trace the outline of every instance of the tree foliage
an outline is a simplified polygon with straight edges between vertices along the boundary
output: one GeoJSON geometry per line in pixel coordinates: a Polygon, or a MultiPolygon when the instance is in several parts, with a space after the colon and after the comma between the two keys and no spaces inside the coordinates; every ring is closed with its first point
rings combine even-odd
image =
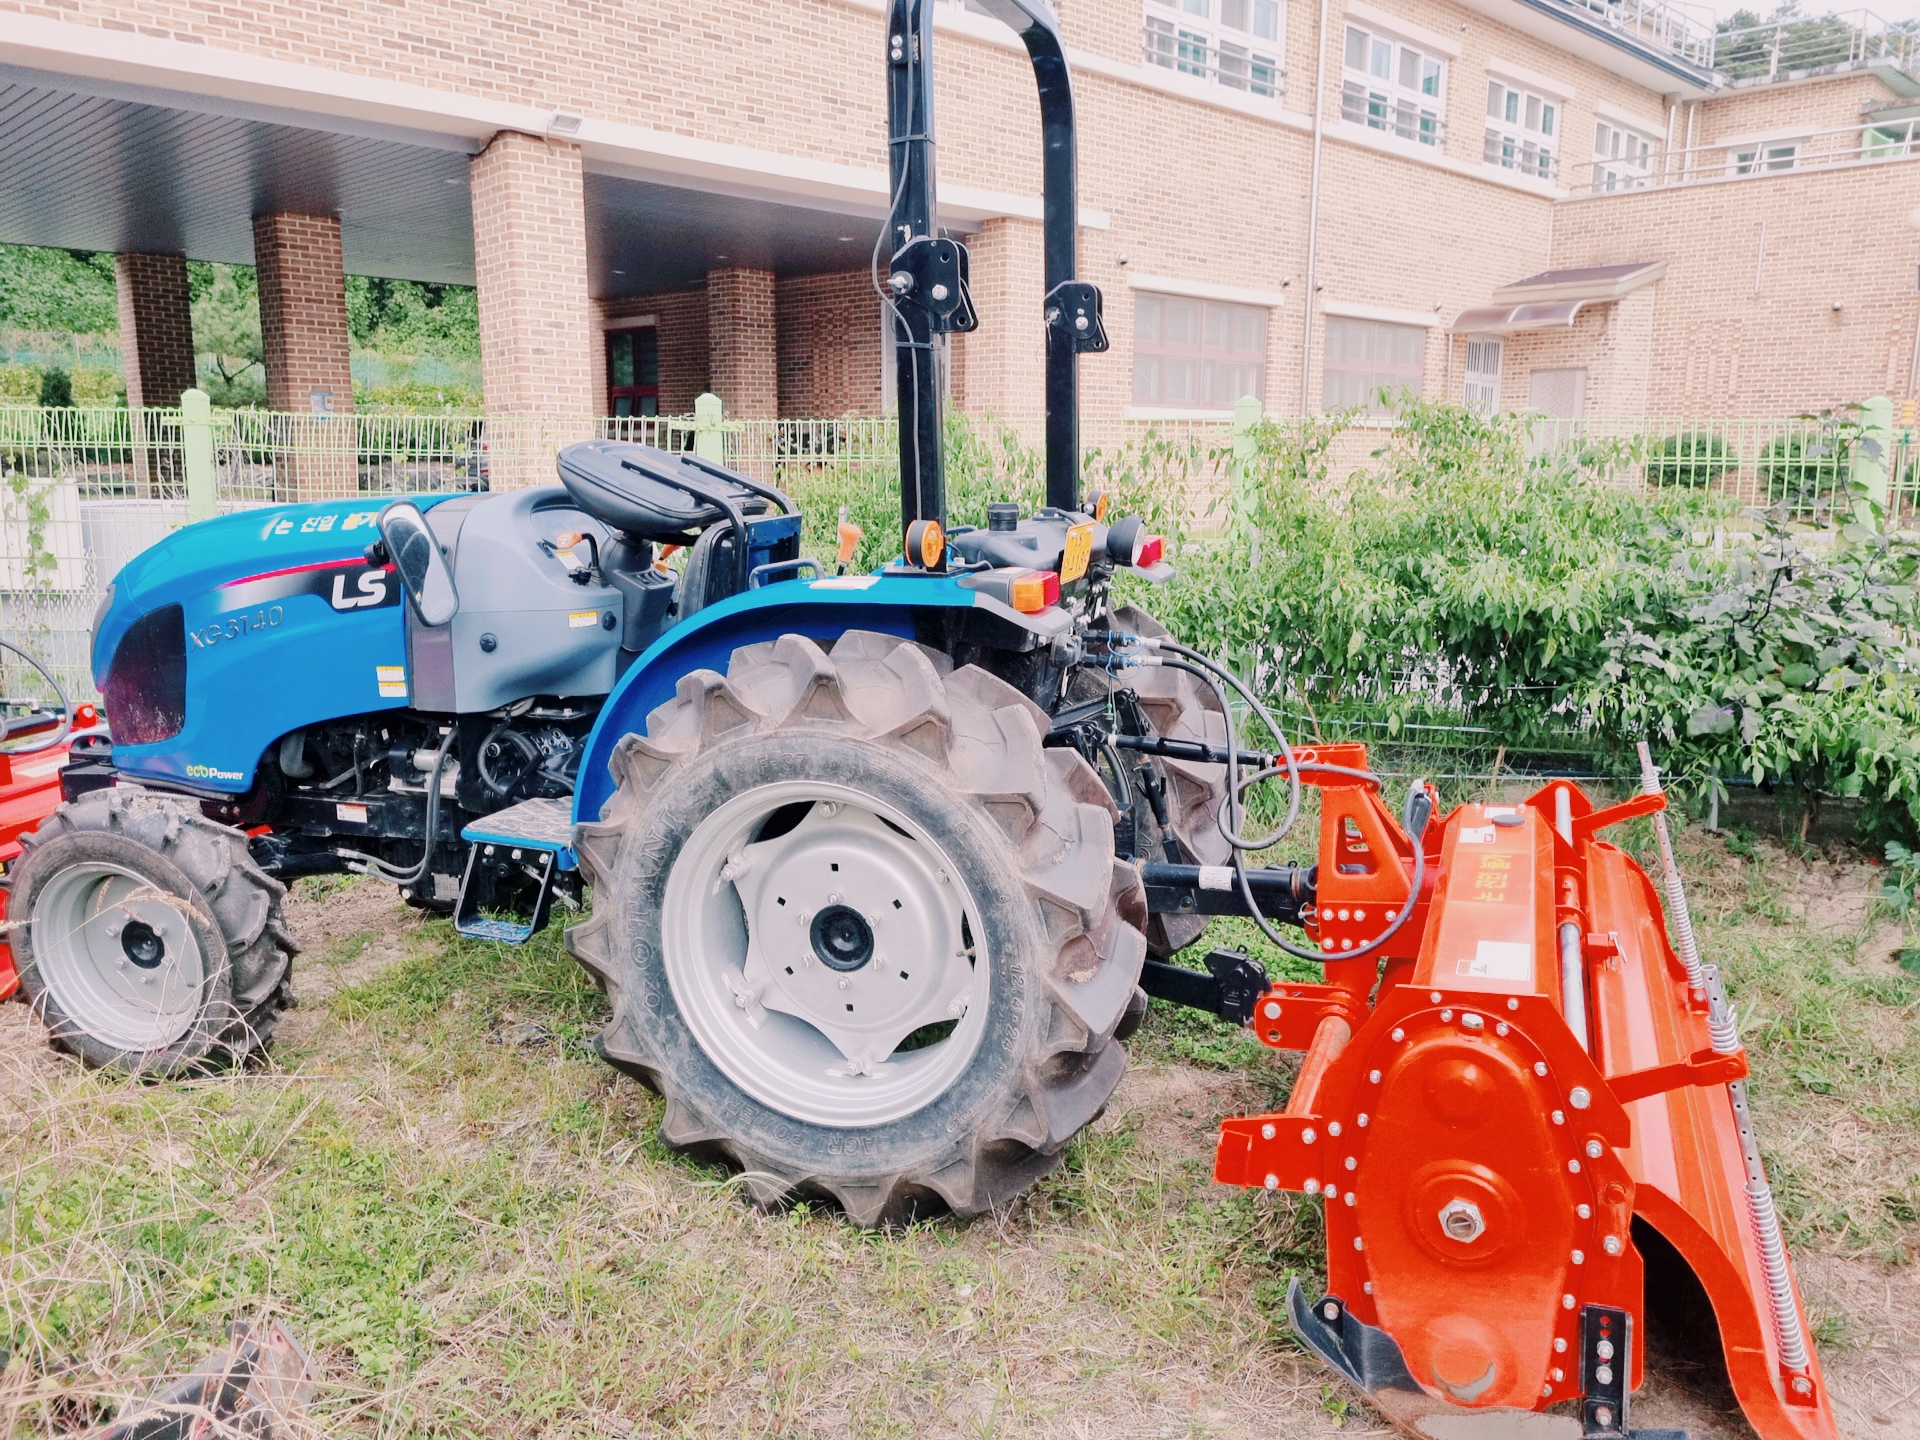
{"type": "Polygon", "coordinates": [[[0,245],[0,327],[31,331],[88,334],[114,333],[118,326],[118,302],[112,255],[14,245],[0,245]]]}

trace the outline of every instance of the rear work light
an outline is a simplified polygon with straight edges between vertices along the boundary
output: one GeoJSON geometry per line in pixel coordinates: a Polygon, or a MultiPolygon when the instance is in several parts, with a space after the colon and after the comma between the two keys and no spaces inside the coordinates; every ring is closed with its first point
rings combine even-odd
{"type": "Polygon", "coordinates": [[[1109,529],[1107,537],[1107,554],[1114,564],[1139,568],[1152,567],[1164,559],[1164,540],[1161,535],[1147,533],[1142,518],[1135,516],[1128,516],[1115,521],[1109,529]]]}

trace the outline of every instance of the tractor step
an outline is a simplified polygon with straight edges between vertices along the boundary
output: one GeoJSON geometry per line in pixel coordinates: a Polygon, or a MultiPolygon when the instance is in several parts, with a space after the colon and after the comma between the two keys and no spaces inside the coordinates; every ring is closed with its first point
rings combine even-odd
{"type": "Polygon", "coordinates": [[[472,844],[454,915],[457,933],[469,938],[519,945],[546,926],[552,906],[556,871],[576,869],[577,861],[571,846],[572,826],[570,801],[555,799],[528,800],[476,820],[463,828],[461,837],[472,844]],[[499,918],[481,912],[502,907],[501,892],[523,897],[510,908],[528,913],[525,920],[499,918]],[[530,904],[523,898],[530,884],[533,893],[530,904]]]}
{"type": "Polygon", "coordinates": [[[474,843],[486,843],[554,852],[560,870],[573,870],[577,864],[572,848],[572,807],[569,799],[531,799],[484,816],[463,827],[462,838],[474,843]]]}

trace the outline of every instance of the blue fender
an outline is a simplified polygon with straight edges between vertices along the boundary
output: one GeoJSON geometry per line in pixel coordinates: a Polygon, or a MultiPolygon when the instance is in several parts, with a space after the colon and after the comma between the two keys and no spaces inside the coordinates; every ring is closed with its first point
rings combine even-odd
{"type": "Polygon", "coordinates": [[[616,787],[608,764],[615,745],[628,734],[645,734],[648,714],[673,697],[682,676],[704,668],[724,673],[734,649],[796,633],[826,645],[849,630],[865,630],[911,638],[915,633],[915,610],[972,608],[992,601],[946,577],[890,577],[882,575],[779,582],[735,596],[698,612],[689,621],[668,631],[631,665],[606,701],[589,736],[578,773],[573,816],[576,823],[596,820],[616,787]]]}

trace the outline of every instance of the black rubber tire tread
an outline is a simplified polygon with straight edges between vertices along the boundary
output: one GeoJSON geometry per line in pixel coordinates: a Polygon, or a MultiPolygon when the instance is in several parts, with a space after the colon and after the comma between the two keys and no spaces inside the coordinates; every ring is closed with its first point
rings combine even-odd
{"type": "MultiPolygon", "coordinates": [[[[1154,762],[1166,782],[1170,824],[1186,864],[1225,865],[1231,862],[1231,848],[1220,831],[1217,816],[1226,795],[1226,766],[1160,757],[1154,762]]],[[[1228,730],[1213,690],[1186,672],[1155,667],[1135,669],[1115,682],[1133,690],[1145,715],[1161,738],[1185,740],[1224,746],[1228,730]]],[[[1149,955],[1163,960],[1198,941],[1209,920],[1205,916],[1155,914],[1145,929],[1149,955]]],[[[1172,638],[1171,632],[1144,610],[1126,605],[1111,612],[1112,629],[1159,639],[1172,638]]],[[[1075,680],[1074,698],[1094,698],[1109,684],[1106,675],[1089,667],[1075,680]]],[[[1158,832],[1143,797],[1136,797],[1144,819],[1139,834],[1154,837],[1150,857],[1159,859],[1158,832]]]]}
{"type": "Polygon", "coordinates": [[[613,1016],[596,1041],[602,1056],[663,1094],[662,1141],[738,1168],[760,1204],[829,1196],[860,1226],[894,1225],[943,1207],[963,1217],[1000,1210],[1057,1164],[1067,1141],[1101,1114],[1126,1065],[1113,1034],[1135,992],[1144,954],[1144,896],[1135,868],[1113,861],[1114,807],[1103,783],[1075,752],[1042,746],[1046,715],[1012,687],[975,666],[953,671],[944,655],[895,636],[855,631],[838,637],[831,655],[797,634],[734,651],[725,676],[706,669],[682,677],[676,697],[651,714],[646,736],[625,736],[610,761],[618,785],[597,823],[576,825],[574,847],[596,897],[593,916],[566,932],[569,949],[612,998],[613,1016]],[[757,784],[805,775],[865,789],[927,827],[966,872],[993,965],[989,1025],[972,1060],[946,1093],[906,1118],[872,1127],[828,1127],[794,1119],[757,1102],[714,1067],[681,1016],[661,960],[659,900],[685,837],[718,803],[757,784]]]}
{"type": "Polygon", "coordinates": [[[88,793],[76,802],[63,804],[21,841],[25,852],[7,878],[9,935],[24,998],[48,1027],[49,1043],[91,1067],[159,1077],[196,1073],[238,1061],[267,1047],[283,1010],[292,1007],[291,961],[300,948],[284,924],[285,887],[253,861],[244,832],[206,818],[194,800],[122,785],[88,793]],[[124,1051],[94,1036],[64,1011],[38,972],[30,918],[39,887],[69,864],[83,859],[107,860],[144,874],[157,888],[181,897],[209,965],[198,1017],[185,1036],[162,1051],[124,1051]]]}

